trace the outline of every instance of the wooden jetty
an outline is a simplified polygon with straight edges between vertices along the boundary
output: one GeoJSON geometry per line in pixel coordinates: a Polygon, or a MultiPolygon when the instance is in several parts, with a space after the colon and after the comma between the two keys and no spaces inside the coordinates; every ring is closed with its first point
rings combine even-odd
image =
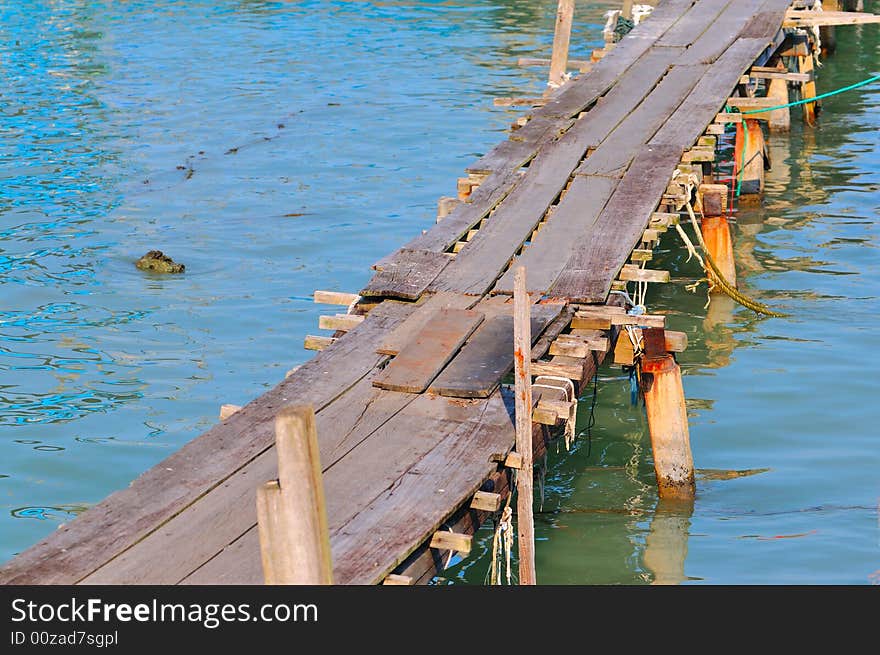
{"type": "MultiPolygon", "coordinates": [[[[530,461],[543,453],[552,432],[574,421],[574,401],[606,357],[641,370],[661,498],[689,498],[695,489],[680,373],[673,354],[686,346],[684,335],[665,330],[665,317],[641,311],[646,284],[668,282],[669,272],[648,268],[653,249],[693,206],[703,219],[706,246],[727,282],[736,286],[726,213],[735,192],[713,180],[718,136],[737,129],[740,193],[760,193],[763,182],[765,129],[787,129],[789,89],[808,100],[815,96],[812,26],[853,22],[855,14],[813,11],[789,0],[662,0],[628,34],[575,65],[584,72],[567,80],[571,2],[561,1],[549,92],[534,101],[508,138],[471,165],[458,185],[459,197],[441,200],[437,224],[375,264],[373,279],[357,294],[316,292],[315,301],[339,305],[339,313],[322,317],[319,327],[335,331],[331,337],[307,337],[306,346],[320,351],[271,390],[243,407],[225,406],[219,423],[122,489],[1,567],[0,583],[153,584],[257,583],[303,580],[341,584],[409,584],[429,581],[443,567],[450,552],[468,553],[471,535],[482,521],[503,511],[519,469],[523,488],[531,487],[530,461]],[[267,552],[267,545],[285,543],[298,529],[310,532],[307,550],[267,552]],[[314,563],[305,578],[284,576],[290,558],[314,563]],[[520,266],[526,271],[518,312],[528,317],[517,321],[512,300],[520,266]],[[516,396],[506,383],[515,367],[530,395],[516,396]],[[271,518],[284,510],[298,527],[285,527],[271,518]]],[[[815,122],[815,103],[804,103],[806,121],[815,122]]]]}

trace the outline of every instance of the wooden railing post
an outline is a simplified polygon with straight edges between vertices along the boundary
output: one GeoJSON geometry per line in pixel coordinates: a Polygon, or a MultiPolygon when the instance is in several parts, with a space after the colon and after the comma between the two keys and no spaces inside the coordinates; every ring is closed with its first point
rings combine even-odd
{"type": "Polygon", "coordinates": [[[277,415],[275,423],[279,479],[265,484],[257,490],[257,517],[265,584],[332,584],[332,564],[314,410],[311,406],[285,407],[277,415]]]}
{"type": "Polygon", "coordinates": [[[554,88],[559,86],[565,81],[574,9],[574,0],[559,0],[558,5],[550,67],[548,85],[554,88]]]}
{"type": "Polygon", "coordinates": [[[514,282],[514,351],[515,375],[516,451],[522,456],[522,464],[517,473],[517,515],[519,558],[519,585],[536,585],[534,550],[533,501],[533,459],[531,365],[531,337],[530,302],[526,286],[526,272],[524,266],[518,266],[515,271],[514,282]]]}

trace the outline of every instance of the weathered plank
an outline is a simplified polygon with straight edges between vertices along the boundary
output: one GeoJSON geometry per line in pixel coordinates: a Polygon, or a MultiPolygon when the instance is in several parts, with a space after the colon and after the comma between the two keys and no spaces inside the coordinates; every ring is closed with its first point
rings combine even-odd
{"type": "Polygon", "coordinates": [[[288,403],[310,403],[319,411],[354,385],[386,357],[374,353],[386,331],[395,327],[409,315],[411,307],[401,303],[386,302],[374,309],[363,323],[307,362],[275,388],[247,405],[223,422],[189,443],[135,480],[126,488],[110,496],[0,568],[0,584],[72,584],[84,578],[96,568],[138,541],[273,445],[275,412],[288,403]]]}
{"type": "MultiPolygon", "coordinates": [[[[477,330],[464,347],[429,387],[429,392],[446,396],[465,398],[485,398],[492,394],[498,386],[502,377],[512,370],[514,362],[514,347],[513,316],[509,313],[500,313],[490,318],[477,330]]],[[[564,304],[534,304],[531,309],[531,325],[533,341],[537,339],[546,326],[561,313],[564,304]]]]}
{"type": "Polygon", "coordinates": [[[479,300],[475,297],[447,292],[432,294],[413,311],[408,318],[386,336],[377,350],[378,353],[394,356],[398,354],[405,344],[411,341],[421,332],[436,310],[443,309],[469,309],[479,300]]]}
{"type": "MultiPolygon", "coordinates": [[[[613,89],[592,109],[556,142],[545,144],[517,187],[498,207],[493,215],[460,252],[453,263],[443,271],[429,288],[436,291],[444,290],[480,295],[491,289],[495,280],[529,236],[568,182],[569,176],[590,148],[596,147],[620,124],[634,103],[650,94],[679,54],[677,49],[663,49],[658,52],[649,52],[631,67],[613,89]]],[[[537,289],[547,285],[545,273],[533,288],[537,289]]],[[[556,227],[550,234],[561,232],[556,227]]],[[[555,213],[548,226],[555,221],[555,213]]],[[[506,284],[505,289],[513,288],[506,284]]]]}
{"type": "Polygon", "coordinates": [[[680,146],[653,145],[644,147],[636,157],[597,221],[588,241],[580,242],[568,261],[564,270],[548,292],[554,298],[567,298],[576,302],[591,303],[605,302],[612,281],[641,237],[683,151],[680,146]]]}
{"type": "MultiPolygon", "coordinates": [[[[515,187],[522,177],[519,168],[503,172],[491,173],[472,193],[467,202],[460,202],[447,217],[423,234],[416,237],[405,245],[404,249],[426,250],[439,253],[447,251],[471,229],[491,212],[515,187]]],[[[382,266],[384,262],[396,256],[396,252],[377,263],[377,267],[382,266]]]]}
{"type": "Polygon", "coordinates": [[[504,173],[518,169],[528,163],[536,154],[544,142],[557,138],[568,129],[571,124],[571,120],[553,117],[534,117],[525,126],[511,133],[508,139],[495,146],[478,160],[465,169],[467,173],[504,173]]]}
{"type": "Polygon", "coordinates": [[[651,15],[632,30],[606,55],[594,65],[590,72],[566,84],[558,94],[541,108],[533,112],[533,116],[570,118],[578,115],[609,90],[628,68],[652,47],[656,42],[693,4],[693,0],[666,0],[653,11],[651,15]]]}
{"type": "Polygon", "coordinates": [[[413,300],[418,298],[428,285],[451,261],[451,257],[441,252],[422,250],[401,249],[390,259],[376,265],[381,267],[360,294],[366,296],[394,297],[413,300]]]}
{"type": "Polygon", "coordinates": [[[650,144],[669,144],[689,148],[694,144],[703,132],[705,125],[713,121],[715,116],[724,106],[731,93],[738,83],[739,78],[766,46],[766,39],[746,39],[740,38],[729,47],[710,69],[706,71],[688,96],[651,139],[650,144]]]}
{"type": "Polygon", "coordinates": [[[492,454],[509,450],[514,434],[510,413],[500,392],[496,392],[485,404],[479,422],[462,423],[457,431],[445,439],[415,466],[405,474],[387,491],[336,533],[331,540],[335,565],[334,574],[336,581],[346,584],[375,584],[390,572],[442,525],[457,508],[467,502],[496,466],[490,459],[492,454]]]}
{"type": "Polygon", "coordinates": [[[551,345],[556,339],[569,325],[574,314],[575,308],[570,305],[566,305],[556,318],[552,321],[542,333],[533,346],[531,353],[532,360],[540,359],[547,353],[551,345]]]}
{"type": "MultiPolygon", "coordinates": [[[[545,293],[560,274],[577,243],[590,238],[590,230],[617,186],[618,179],[594,176],[576,176],[563,199],[555,209],[551,218],[515,263],[525,265],[529,273],[527,281],[529,293],[545,293]]],[[[512,293],[513,274],[511,266],[499,280],[493,289],[494,293],[512,293]]]]}
{"type": "Polygon", "coordinates": [[[731,4],[732,0],[699,0],[658,40],[657,45],[662,46],[673,46],[686,47],[691,45],[702,35],[725,8],[731,4]]]}
{"type": "Polygon", "coordinates": [[[714,62],[740,34],[749,23],[755,13],[759,11],[767,0],[737,0],[728,5],[717,17],[709,27],[693,44],[683,56],[679,63],[683,65],[709,64],[714,62]]]}
{"type": "Polygon", "coordinates": [[[600,146],[588,156],[576,173],[582,175],[621,176],[632,159],[666,121],[669,115],[676,110],[706,70],[706,66],[689,66],[675,65],[647,98],[643,100],[600,146]]]}
{"type": "Polygon", "coordinates": [[[434,311],[421,330],[401,349],[399,353],[373,381],[374,386],[388,390],[412,393],[422,393],[453,357],[472,333],[483,320],[484,314],[472,310],[450,309],[440,309],[434,311]]]}
{"type": "MultiPolygon", "coordinates": [[[[420,508],[424,505],[441,514],[452,513],[469,499],[495,467],[489,460],[491,453],[507,453],[515,441],[512,420],[498,393],[488,400],[466,401],[423,395],[382,428],[358,449],[324,472],[335,584],[365,584],[381,582],[382,574],[366,581],[352,576],[351,570],[383,563],[389,558],[396,562],[381,572],[387,573],[441,526],[445,516],[435,521],[424,521],[420,508]],[[398,538],[413,533],[421,534],[421,540],[396,552],[398,538]],[[396,501],[398,488],[412,506],[403,511],[390,509],[388,503],[396,501]],[[368,526],[375,520],[378,532],[371,534],[353,532],[365,513],[364,524],[368,526]],[[360,539],[373,544],[370,552],[356,552],[355,543],[360,539]],[[445,475],[451,466],[462,468],[455,475],[445,475]],[[455,458],[443,465],[444,457],[451,452],[455,458]],[[419,488],[415,482],[420,475],[426,486],[419,488]],[[445,482],[435,488],[436,474],[445,482]],[[468,441],[474,439],[474,451],[468,450],[468,441]]],[[[259,584],[261,580],[258,539],[255,525],[182,580],[182,584],[259,584]]]]}

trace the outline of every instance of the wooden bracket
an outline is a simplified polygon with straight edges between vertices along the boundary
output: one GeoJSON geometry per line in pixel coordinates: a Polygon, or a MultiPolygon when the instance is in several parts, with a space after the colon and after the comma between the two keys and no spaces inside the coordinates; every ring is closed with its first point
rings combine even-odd
{"type": "Polygon", "coordinates": [[[323,315],[319,317],[319,329],[333,330],[338,331],[348,331],[358,326],[366,317],[362,315],[350,314],[337,314],[334,316],[323,315]]]}
{"type": "Polygon", "coordinates": [[[385,586],[412,586],[414,583],[414,579],[409,576],[394,574],[389,574],[382,583],[385,586]]]}
{"type": "Polygon", "coordinates": [[[358,301],[362,297],[357,294],[329,291],[316,290],[314,293],[314,303],[328,304],[348,306],[358,301]]]}
{"type": "Polygon", "coordinates": [[[472,535],[457,533],[446,531],[438,531],[433,534],[430,542],[429,547],[434,549],[443,550],[452,550],[464,556],[468,555],[471,549],[472,539],[472,535]]]}
{"type": "Polygon", "coordinates": [[[232,404],[223,404],[220,409],[219,418],[221,421],[225,420],[241,409],[241,406],[236,405],[232,404]]]}
{"type": "Polygon", "coordinates": [[[332,345],[337,339],[333,337],[307,335],[304,340],[304,348],[308,350],[315,350],[320,351],[332,345]]]}
{"type": "Polygon", "coordinates": [[[471,509],[490,512],[495,512],[500,509],[502,501],[502,497],[500,494],[491,492],[477,491],[474,495],[470,505],[471,509]]]}

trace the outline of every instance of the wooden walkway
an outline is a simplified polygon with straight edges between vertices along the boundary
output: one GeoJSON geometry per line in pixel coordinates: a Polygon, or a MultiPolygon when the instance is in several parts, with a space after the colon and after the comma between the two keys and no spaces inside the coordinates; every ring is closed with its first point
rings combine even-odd
{"type": "MultiPolygon", "coordinates": [[[[700,164],[689,165],[706,131],[755,62],[762,66],[784,43],[781,29],[790,0],[665,0],[596,64],[531,113],[526,124],[468,168],[470,195],[432,228],[379,262],[353,313],[325,323],[343,328],[328,346],[278,385],[0,569],[0,583],[127,583],[190,584],[263,582],[255,505],[255,489],[277,475],[273,420],[284,405],[312,404],[316,414],[336,584],[377,584],[394,572],[422,582],[435,575],[446,553],[428,546],[437,530],[471,533],[493,510],[470,508],[476,491],[506,496],[510,470],[503,465],[515,442],[512,396],[500,384],[513,368],[512,263],[525,264],[532,298],[533,374],[567,377],[580,389],[613,346],[620,326],[630,321],[620,295],[609,293],[623,279],[647,279],[653,273],[628,263],[635,250],[647,258],[656,237],[682,205],[681,189],[670,183],[675,168],[701,172],[700,164]]],[[[533,428],[536,454],[544,450],[548,423],[564,423],[567,398],[563,389],[535,388],[551,416],[533,428]]]]}

